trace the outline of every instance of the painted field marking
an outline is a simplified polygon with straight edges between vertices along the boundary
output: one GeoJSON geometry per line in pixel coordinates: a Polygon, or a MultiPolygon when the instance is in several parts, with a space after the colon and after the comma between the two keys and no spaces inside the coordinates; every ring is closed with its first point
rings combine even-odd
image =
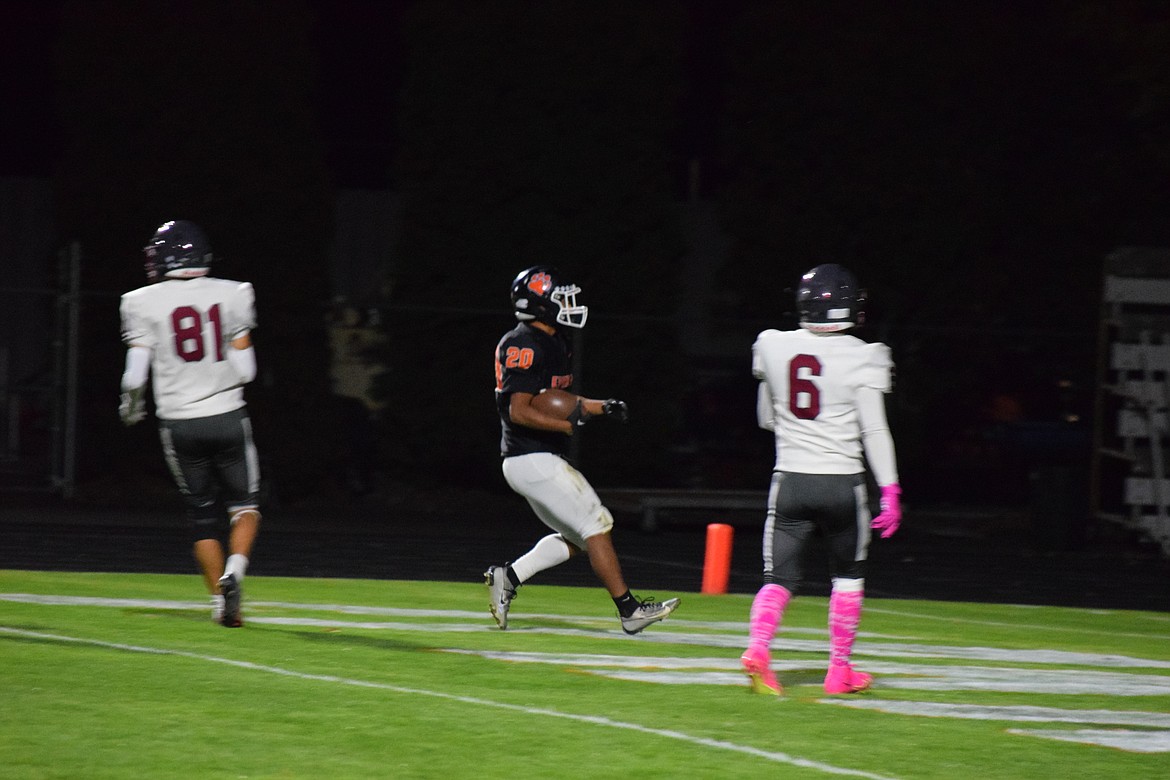
{"type": "MultiPolygon", "coordinates": [[[[993,706],[848,697],[819,699],[817,703],[886,712],[894,715],[1003,721],[1135,726],[1142,729],[1006,729],[1006,733],[1117,749],[1140,753],[1170,753],[1170,713],[1114,710],[1086,710],[1033,706],[993,706]]],[[[881,675],[876,687],[951,691],[972,690],[1030,694],[1081,694],[1119,696],[1170,696],[1170,676],[1080,671],[1074,676],[1064,671],[1017,668],[996,668],[920,665],[876,662],[865,665],[867,670],[881,675]]],[[[633,657],[628,656],[468,650],[449,649],[445,651],[517,663],[543,663],[569,667],[604,678],[667,685],[701,685],[744,686],[744,678],[737,659],[715,658],[633,657]]],[[[821,663],[774,660],[771,667],[778,672],[824,672],[821,663]]]]}
{"type": "MultiPolygon", "coordinates": [[[[897,610],[865,604],[864,613],[879,614],[916,619],[1001,628],[1021,628],[1026,627],[1055,632],[1071,632],[1080,635],[1122,636],[1137,638],[1161,638],[1170,639],[1170,635],[1160,626],[1151,626],[1152,633],[1135,632],[1121,633],[1113,631],[1069,626],[1038,625],[1024,624],[1017,622],[994,621],[982,619],[930,615],[903,610],[897,610]]],[[[1125,614],[1154,622],[1170,622],[1170,616],[1153,613],[1135,612],[1125,614]]],[[[1019,605],[998,605],[1007,608],[1032,610],[1041,608],[1019,605]]],[[[1120,611],[1096,610],[1085,610],[1095,614],[1112,614],[1120,611]]]]}
{"type": "Polygon", "coordinates": [[[1070,710],[1048,707],[1026,706],[988,706],[929,702],[826,699],[822,703],[858,709],[865,709],[914,716],[1021,722],[1035,722],[1135,726],[1148,730],[1118,729],[1007,729],[1007,733],[1055,740],[1096,745],[1141,753],[1170,753],[1170,713],[1159,713],[1105,710],[1070,710]]]}
{"type": "MultiPolygon", "coordinates": [[[[1024,693],[1086,693],[1115,696],[1166,695],[1170,690],[1170,678],[1162,675],[1080,671],[1074,676],[1065,672],[1015,667],[965,667],[868,661],[865,668],[882,675],[880,687],[950,691],[973,690],[1024,693]]],[[[698,658],[476,651],[447,648],[447,652],[470,654],[504,661],[557,664],[584,668],[587,673],[619,679],[666,684],[743,685],[737,658],[698,658]]],[[[949,717],[1140,726],[1147,729],[1163,729],[1170,714],[1141,712],[1105,714],[1113,711],[1088,711],[912,702],[825,699],[822,703],[870,708],[929,717],[949,717]]],[[[1153,669],[1170,667],[1170,661],[1053,650],[1008,650],[997,648],[858,642],[858,655],[976,660],[1010,663],[1049,664],[1153,669]]],[[[744,623],[681,620],[662,625],[654,634],[629,637],[615,631],[534,627],[508,633],[545,634],[715,647],[742,647],[744,623]],[[732,635],[682,633],[676,629],[709,628],[736,630],[732,635]]],[[[1009,729],[1008,733],[1111,747],[1134,752],[1170,752],[1170,731],[1009,729]]],[[[385,622],[251,616],[249,623],[313,627],[462,633],[495,630],[482,621],[472,624],[385,622]]],[[[0,593],[0,601],[67,606],[207,610],[207,603],[197,602],[0,593]]],[[[252,601],[254,607],[414,618],[483,618],[481,612],[252,601]]],[[[775,649],[824,655],[824,640],[777,639],[775,649]]],[[[774,661],[776,671],[820,670],[823,664],[816,658],[774,661]]],[[[557,621],[599,622],[597,616],[548,615],[557,621]]],[[[274,668],[266,670],[314,679],[329,679],[274,668]]],[[[1020,628],[1019,624],[960,620],[1020,628]]],[[[140,652],[186,653],[140,647],[140,652]]],[[[248,664],[192,655],[197,658],[227,663],[248,664]]],[[[908,617],[937,618],[933,616],[897,612],[908,617]]],[[[74,640],[115,647],[97,640],[74,640]]],[[[417,691],[424,694],[450,696],[436,692],[417,691]]],[[[824,633],[805,628],[802,633],[824,633]]],[[[514,707],[486,701],[491,706],[514,707]]],[[[386,689],[409,691],[391,685],[386,689]]],[[[620,726],[643,728],[634,723],[620,726]]],[[[363,681],[344,681],[358,686],[363,681]]]]}
{"type": "MultiPolygon", "coordinates": [[[[930,645],[911,642],[875,642],[862,633],[853,651],[858,657],[939,659],[1095,667],[1170,669],[1170,661],[1111,654],[1098,654],[1047,649],[1029,650],[971,646],[930,645]]],[[[394,630],[461,633],[497,630],[483,612],[269,602],[255,602],[252,606],[299,611],[322,611],[348,614],[450,619],[475,619],[475,623],[410,623],[311,618],[307,617],[248,615],[250,624],[372,630],[394,630]]],[[[609,625],[611,621],[593,616],[549,615],[561,622],[599,623],[602,630],[519,625],[508,630],[510,634],[532,634],[609,639],[615,638],[646,644],[669,644],[742,649],[747,635],[747,624],[731,624],[737,630],[732,634],[690,633],[678,629],[693,629],[707,624],[671,618],[655,627],[654,631],[632,637],[609,625]]],[[[56,606],[92,606],[129,609],[209,610],[205,602],[6,593],[0,593],[0,601],[56,606]]],[[[826,641],[789,638],[789,634],[801,631],[784,629],[771,647],[777,651],[821,655],[827,651],[826,641]]],[[[808,633],[824,633],[809,628],[808,633]]]]}
{"type": "Polygon", "coordinates": [[[813,770],[832,775],[864,778],[868,780],[897,780],[889,776],[836,766],[775,751],[769,751],[721,740],[699,737],[673,730],[655,728],[598,716],[586,716],[545,708],[517,705],[436,691],[341,677],[300,672],[284,668],[178,650],[131,645],[87,638],[59,635],[0,626],[0,634],[144,654],[174,656],[299,679],[388,691],[399,694],[428,697],[478,706],[494,708],[527,715],[555,718],[593,725],[636,732],[759,758],[769,761],[813,770]]]}

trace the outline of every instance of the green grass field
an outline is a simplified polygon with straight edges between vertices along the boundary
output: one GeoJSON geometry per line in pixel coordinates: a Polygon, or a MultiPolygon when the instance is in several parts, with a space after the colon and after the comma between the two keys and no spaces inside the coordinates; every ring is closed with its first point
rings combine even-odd
{"type": "Polygon", "coordinates": [[[854,661],[875,675],[874,689],[861,696],[827,697],[820,688],[827,656],[826,599],[800,596],[792,605],[772,653],[788,695],[782,699],[750,695],[738,667],[750,596],[686,594],[676,615],[636,637],[624,636],[602,589],[528,585],[520,592],[508,632],[498,631],[486,610],[486,589],[478,583],[249,578],[245,581],[245,629],[229,630],[214,626],[196,576],[0,571],[0,777],[6,778],[795,778],[1149,778],[1170,776],[1170,614],[914,601],[868,600],[854,661]]]}

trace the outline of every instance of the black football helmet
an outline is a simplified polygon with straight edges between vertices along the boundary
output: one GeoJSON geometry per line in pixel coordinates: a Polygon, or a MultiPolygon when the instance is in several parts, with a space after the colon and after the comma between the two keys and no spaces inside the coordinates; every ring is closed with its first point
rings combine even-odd
{"type": "Polygon", "coordinates": [[[516,318],[522,321],[536,320],[553,326],[562,325],[575,328],[583,328],[587,319],[588,307],[576,303],[576,295],[582,291],[577,285],[569,281],[554,267],[541,265],[526,269],[516,276],[511,285],[511,298],[516,318]]]}
{"type": "Polygon", "coordinates": [[[796,302],[801,327],[816,332],[830,332],[844,330],[864,324],[866,293],[859,286],[853,274],[843,266],[831,263],[816,266],[802,275],[796,294],[796,302]]]}
{"type": "Polygon", "coordinates": [[[149,281],[153,283],[164,278],[181,279],[207,275],[213,258],[211,246],[201,228],[188,220],[167,221],[161,225],[144,248],[146,273],[149,281]]]}

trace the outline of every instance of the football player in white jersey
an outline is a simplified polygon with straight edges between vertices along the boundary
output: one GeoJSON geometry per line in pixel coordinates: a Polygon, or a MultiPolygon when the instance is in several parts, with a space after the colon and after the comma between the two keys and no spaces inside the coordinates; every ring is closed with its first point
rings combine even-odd
{"type": "Polygon", "coordinates": [[[781,696],[782,688],[771,669],[770,646],[787,605],[803,580],[802,558],[809,536],[819,527],[829,547],[833,580],[829,605],[830,659],[823,689],[829,694],[854,693],[867,689],[872,676],[853,669],[850,658],[860,618],[864,589],[864,570],[871,529],[880,530],[883,539],[895,533],[901,520],[900,491],[893,443],[886,417],[884,395],[891,390],[893,365],[887,345],[865,342],[847,331],[863,323],[865,295],[850,272],[838,264],[822,264],[804,274],[796,294],[801,327],[793,331],[764,330],[753,344],[753,375],[759,380],[757,414],[760,426],[775,433],[776,455],[763,540],[764,583],[750,606],[750,643],[740,660],[755,692],[781,696]],[[871,521],[866,485],[866,461],[881,491],[880,514],[871,521]]]}
{"type": "Polygon", "coordinates": [[[150,381],[165,460],[181,494],[194,535],[194,555],[212,599],[213,619],[227,627],[241,627],[240,605],[243,580],[260,523],[258,459],[242,387],[256,377],[256,362],[250,334],[256,324],[253,285],[209,276],[213,255],[205,234],[195,223],[173,220],[160,226],[145,248],[148,285],[122,295],[120,308],[122,339],[127,348],[119,416],[129,426],[146,417],[145,389],[150,381]],[[221,499],[230,525],[226,558],[220,530],[221,513],[216,500],[221,499]]]}

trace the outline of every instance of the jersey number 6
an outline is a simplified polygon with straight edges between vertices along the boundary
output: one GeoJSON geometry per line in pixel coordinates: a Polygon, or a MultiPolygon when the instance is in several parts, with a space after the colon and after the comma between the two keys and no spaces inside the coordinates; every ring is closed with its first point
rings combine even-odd
{"type": "Polygon", "coordinates": [[[809,377],[819,377],[821,373],[821,364],[816,356],[805,354],[798,354],[791,359],[789,366],[789,410],[797,419],[811,420],[816,419],[820,411],[819,387],[809,377]]]}

